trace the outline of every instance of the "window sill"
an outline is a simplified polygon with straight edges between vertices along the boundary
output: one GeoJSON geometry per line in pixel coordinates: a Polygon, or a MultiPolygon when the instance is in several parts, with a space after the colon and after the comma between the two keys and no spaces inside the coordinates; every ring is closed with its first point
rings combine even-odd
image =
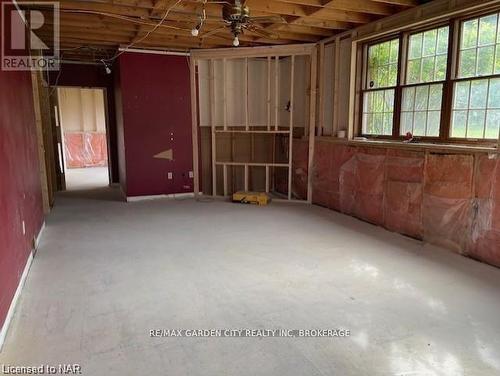
{"type": "Polygon", "coordinates": [[[401,141],[387,140],[349,140],[346,138],[341,138],[325,136],[320,136],[315,138],[318,140],[347,145],[391,148],[411,150],[430,151],[439,151],[479,153],[492,153],[499,154],[500,150],[496,147],[476,146],[472,145],[454,144],[432,143],[428,142],[420,142],[406,143],[401,141]]]}

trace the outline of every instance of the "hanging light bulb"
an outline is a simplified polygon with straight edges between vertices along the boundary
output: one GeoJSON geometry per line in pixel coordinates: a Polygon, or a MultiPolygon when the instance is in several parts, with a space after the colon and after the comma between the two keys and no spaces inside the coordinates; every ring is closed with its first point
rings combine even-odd
{"type": "Polygon", "coordinates": [[[195,37],[198,36],[200,27],[201,27],[201,24],[197,24],[199,25],[195,25],[197,26],[191,30],[192,37],[193,36],[195,37]]]}
{"type": "Polygon", "coordinates": [[[235,47],[239,46],[239,41],[238,36],[235,36],[235,37],[232,44],[233,44],[234,48],[235,47]]]}

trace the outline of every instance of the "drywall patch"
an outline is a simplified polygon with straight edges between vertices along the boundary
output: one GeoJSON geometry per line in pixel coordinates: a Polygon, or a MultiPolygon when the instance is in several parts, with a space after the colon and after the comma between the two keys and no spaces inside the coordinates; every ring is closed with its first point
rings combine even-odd
{"type": "Polygon", "coordinates": [[[153,158],[171,160],[173,160],[173,151],[172,149],[168,149],[154,155],[153,158]]]}

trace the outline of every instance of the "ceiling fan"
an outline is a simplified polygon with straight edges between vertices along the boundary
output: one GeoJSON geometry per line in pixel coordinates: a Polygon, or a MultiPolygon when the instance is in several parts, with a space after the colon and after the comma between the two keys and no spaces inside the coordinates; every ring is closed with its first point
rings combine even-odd
{"type": "MultiPolygon", "coordinates": [[[[267,30],[263,25],[277,23],[286,23],[286,20],[280,16],[265,16],[251,17],[249,6],[246,6],[246,0],[242,4],[241,0],[234,0],[233,2],[225,1],[204,1],[203,5],[209,3],[222,4],[222,19],[224,25],[201,35],[201,39],[211,35],[216,34],[224,30],[229,30],[234,37],[233,42],[233,46],[237,47],[239,44],[239,37],[246,30],[266,38],[277,39],[278,35],[267,30]]],[[[191,31],[192,36],[198,36],[201,28],[206,18],[204,7],[200,21],[191,31]]]]}

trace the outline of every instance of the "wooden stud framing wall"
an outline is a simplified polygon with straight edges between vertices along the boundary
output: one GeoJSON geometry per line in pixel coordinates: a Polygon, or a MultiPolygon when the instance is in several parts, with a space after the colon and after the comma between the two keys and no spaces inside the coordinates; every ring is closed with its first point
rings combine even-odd
{"type": "Polygon", "coordinates": [[[309,138],[308,157],[310,168],[313,162],[316,107],[316,45],[291,45],[282,46],[227,49],[197,50],[191,53],[191,72],[193,120],[195,195],[202,193],[217,196],[227,196],[239,189],[265,191],[276,195],[280,199],[312,202],[311,174],[307,174],[307,197],[296,197],[293,188],[294,176],[293,172],[294,138],[309,138]]]}

